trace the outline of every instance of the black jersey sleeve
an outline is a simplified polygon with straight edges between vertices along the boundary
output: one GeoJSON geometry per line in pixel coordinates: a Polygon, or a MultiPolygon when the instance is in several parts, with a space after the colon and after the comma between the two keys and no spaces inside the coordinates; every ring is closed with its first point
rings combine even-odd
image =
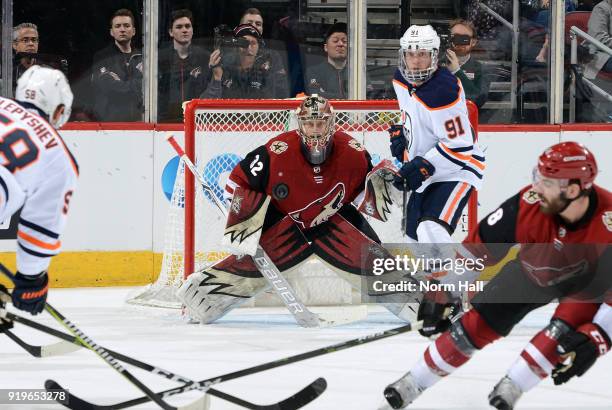
{"type": "Polygon", "coordinates": [[[520,194],[517,194],[504,202],[497,208],[480,221],[478,225],[478,231],[480,238],[483,243],[516,243],[516,229],[519,212],[519,208],[520,194]]]}
{"type": "Polygon", "coordinates": [[[478,229],[473,232],[465,242],[475,244],[481,243],[482,245],[475,246],[474,250],[478,249],[482,252],[487,253],[490,257],[489,264],[496,263],[505,257],[512,246],[516,245],[516,229],[519,213],[520,193],[506,200],[506,201],[480,221],[478,225],[478,229]],[[484,248],[480,247],[484,244],[484,248]]]}
{"type": "Polygon", "coordinates": [[[249,185],[252,189],[264,193],[269,179],[270,171],[270,159],[269,154],[265,146],[260,146],[248,154],[238,165],[246,177],[249,185]]]}

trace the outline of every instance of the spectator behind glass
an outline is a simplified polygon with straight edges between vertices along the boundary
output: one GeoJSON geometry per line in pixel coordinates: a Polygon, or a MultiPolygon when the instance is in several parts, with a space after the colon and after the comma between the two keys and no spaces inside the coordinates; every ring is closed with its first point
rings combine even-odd
{"type": "Polygon", "coordinates": [[[173,11],[168,29],[172,42],[160,50],[158,71],[159,75],[158,110],[158,121],[163,122],[183,122],[182,103],[198,97],[204,90],[210,74],[206,67],[210,57],[209,53],[201,47],[192,44],[193,32],[193,16],[190,10],[184,9],[173,11]]]}
{"type": "Polygon", "coordinates": [[[13,28],[13,49],[15,53],[13,63],[13,86],[12,88],[14,93],[16,87],[18,78],[30,67],[36,63],[35,55],[38,53],[39,43],[39,38],[37,26],[33,23],[25,22],[18,25],[13,28]]]}
{"type": "Polygon", "coordinates": [[[291,96],[290,93],[288,77],[286,68],[287,64],[286,52],[280,50],[285,47],[278,42],[267,40],[264,43],[263,36],[263,28],[264,30],[263,18],[260,11],[256,8],[248,8],[243,14],[240,20],[240,25],[245,24],[250,24],[255,27],[262,37],[259,54],[261,55],[262,64],[266,64],[270,66],[270,71],[274,74],[273,89],[273,98],[287,98],[291,96]],[[280,56],[284,54],[284,59],[280,56]],[[274,47],[270,46],[274,43],[274,47]]]}
{"type": "Polygon", "coordinates": [[[132,45],[132,40],[136,33],[134,16],[129,9],[119,9],[112,16],[110,22],[110,36],[115,40],[105,48],[99,51],[94,55],[91,81],[94,92],[93,109],[96,121],[141,121],[143,112],[142,81],[143,60],[141,51],[132,45]]]}
{"type": "MultiPolygon", "coordinates": [[[[588,34],[601,42],[605,45],[612,48],[612,0],[604,0],[593,7],[588,23],[588,34]]],[[[589,79],[594,79],[600,71],[608,73],[612,72],[612,57],[608,54],[593,45],[589,45],[590,52],[594,57],[585,68],[584,76],[589,79]]]]}
{"type": "Polygon", "coordinates": [[[484,104],[488,98],[489,86],[489,82],[484,74],[482,63],[471,57],[471,52],[478,42],[477,37],[477,32],[474,26],[471,22],[461,19],[457,19],[450,22],[450,45],[446,52],[447,67],[454,75],[460,79],[466,95],[466,98],[473,101],[480,109],[484,104]]]}
{"type": "Polygon", "coordinates": [[[273,98],[273,84],[275,80],[268,61],[261,58],[260,50],[261,38],[259,31],[253,26],[249,24],[243,24],[236,27],[233,31],[234,38],[242,41],[247,47],[242,47],[240,43],[235,47],[225,46],[220,49],[214,50],[209,61],[213,76],[201,98],[235,98],[250,99],[273,98]]]}
{"type": "Polygon", "coordinates": [[[306,69],[305,85],[307,94],[311,95],[316,94],[328,99],[346,99],[348,96],[348,70],[347,66],[348,50],[348,44],[347,27],[346,23],[335,23],[330,27],[325,36],[324,43],[324,50],[327,55],[327,59],[321,63],[311,68],[306,69]]]}

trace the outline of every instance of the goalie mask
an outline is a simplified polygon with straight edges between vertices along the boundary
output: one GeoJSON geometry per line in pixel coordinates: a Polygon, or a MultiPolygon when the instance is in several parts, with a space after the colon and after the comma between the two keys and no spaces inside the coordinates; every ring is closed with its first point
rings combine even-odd
{"type": "Polygon", "coordinates": [[[438,67],[438,56],[440,45],[440,39],[432,26],[428,25],[421,26],[412,24],[400,39],[399,60],[398,67],[403,77],[408,81],[412,83],[419,82],[423,82],[429,79],[438,67]]]}
{"type": "Polygon", "coordinates": [[[69,119],[73,100],[73,95],[68,82],[63,73],[58,70],[34,65],[25,71],[18,81],[15,95],[15,99],[21,103],[30,104],[34,106],[44,113],[48,118],[49,123],[58,130],[69,119]],[[58,118],[54,118],[54,114],[59,106],[64,106],[63,112],[58,118]]]}
{"type": "Polygon", "coordinates": [[[296,111],[298,126],[302,150],[308,162],[314,165],[318,165],[324,162],[330,154],[333,144],[333,137],[335,121],[335,115],[327,99],[314,95],[306,98],[296,111]]]}

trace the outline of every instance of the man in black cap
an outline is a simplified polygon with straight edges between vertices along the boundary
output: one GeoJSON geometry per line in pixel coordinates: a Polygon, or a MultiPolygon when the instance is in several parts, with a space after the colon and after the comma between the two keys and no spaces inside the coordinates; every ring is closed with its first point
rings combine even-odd
{"type": "Polygon", "coordinates": [[[254,99],[273,98],[273,82],[271,66],[267,59],[262,58],[260,51],[261,47],[261,36],[258,30],[250,24],[242,24],[233,29],[234,38],[246,40],[241,43],[237,43],[238,47],[214,50],[211,54],[210,65],[213,75],[201,98],[229,98],[254,99]]]}
{"type": "Polygon", "coordinates": [[[348,98],[348,70],[347,66],[348,56],[348,44],[347,27],[346,23],[335,23],[330,27],[325,36],[323,48],[327,55],[327,59],[311,69],[307,69],[305,83],[306,90],[309,95],[317,94],[328,99],[344,99],[348,98]]]}

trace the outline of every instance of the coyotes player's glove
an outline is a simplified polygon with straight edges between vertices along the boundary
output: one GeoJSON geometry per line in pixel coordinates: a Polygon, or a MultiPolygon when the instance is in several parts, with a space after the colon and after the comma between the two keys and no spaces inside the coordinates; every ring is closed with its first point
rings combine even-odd
{"type": "Polygon", "coordinates": [[[398,125],[393,125],[387,130],[389,134],[390,138],[390,150],[392,154],[398,161],[403,162],[404,160],[404,152],[406,149],[406,141],[403,130],[403,125],[397,124],[398,125]]]}
{"type": "Polygon", "coordinates": [[[448,292],[440,291],[430,291],[425,294],[423,299],[420,304],[417,316],[417,320],[423,320],[423,325],[419,332],[422,336],[429,337],[446,331],[450,326],[453,318],[460,313],[462,304],[460,300],[452,297],[448,292]]]}
{"type": "Polygon", "coordinates": [[[399,175],[394,176],[394,185],[397,189],[402,191],[406,190],[415,191],[421,186],[423,182],[434,174],[435,168],[431,163],[422,157],[417,156],[411,162],[405,163],[399,171],[399,175]]]}
{"type": "Polygon", "coordinates": [[[48,276],[45,270],[41,274],[33,276],[28,275],[24,275],[18,272],[13,279],[15,287],[12,293],[12,304],[18,309],[30,312],[31,314],[35,315],[43,311],[46,302],[48,287],[48,276]]]}
{"type": "MultiPolygon", "coordinates": [[[[6,287],[0,284],[0,309],[4,309],[6,305],[11,299],[10,295],[6,287]]],[[[13,327],[13,322],[10,320],[6,320],[0,317],[0,333],[10,329],[13,327]]]]}
{"type": "Polygon", "coordinates": [[[576,331],[573,331],[562,336],[559,340],[557,350],[564,362],[557,364],[551,375],[556,386],[566,382],[574,376],[582,376],[595,362],[598,357],[606,353],[610,348],[611,343],[610,338],[597,324],[589,323],[579,327],[576,331]]]}

